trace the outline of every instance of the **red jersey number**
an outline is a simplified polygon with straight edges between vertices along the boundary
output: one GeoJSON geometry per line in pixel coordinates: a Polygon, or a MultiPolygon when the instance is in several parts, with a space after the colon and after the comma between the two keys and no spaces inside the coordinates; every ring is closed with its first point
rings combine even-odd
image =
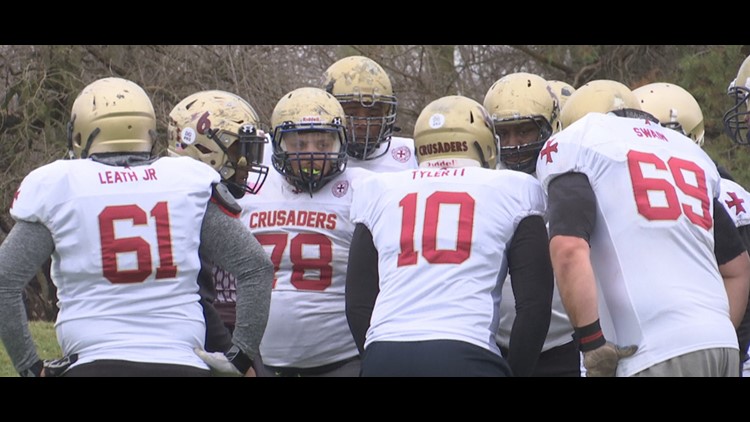
{"type": "Polygon", "coordinates": [[[677,220],[679,216],[683,214],[694,224],[709,231],[713,224],[713,219],[710,213],[710,203],[707,189],[705,172],[696,163],[675,157],[671,157],[666,163],[654,154],[632,150],[627,153],[629,171],[636,203],[639,214],[650,220],[677,220]],[[657,170],[669,170],[674,180],[674,184],[667,179],[650,177],[644,177],[642,170],[642,164],[654,166],[657,170]],[[700,213],[696,213],[691,205],[680,202],[677,189],[683,194],[700,201],[700,213]],[[666,206],[652,206],[648,193],[651,192],[662,192],[666,201],[666,206]],[[685,177],[685,173],[693,173],[694,184],[689,183],[685,177]]]}

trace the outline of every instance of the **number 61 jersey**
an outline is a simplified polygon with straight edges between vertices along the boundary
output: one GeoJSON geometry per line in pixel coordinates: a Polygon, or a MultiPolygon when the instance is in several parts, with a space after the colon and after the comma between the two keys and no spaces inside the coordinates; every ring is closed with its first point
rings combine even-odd
{"type": "Polygon", "coordinates": [[[714,254],[713,200],[719,196],[720,176],[710,157],[688,138],[675,131],[646,120],[618,117],[610,114],[590,113],[547,141],[538,156],[537,176],[546,192],[555,178],[568,172],[578,172],[586,175],[596,196],[597,209],[596,224],[590,239],[592,264],[600,290],[600,296],[611,313],[614,333],[606,332],[607,338],[622,345],[635,344],[640,347],[634,356],[620,361],[617,376],[628,376],[651,365],[681,354],[711,347],[739,348],[730,318],[727,296],[714,254]]]}
{"type": "Polygon", "coordinates": [[[21,184],[10,214],[17,220],[43,224],[49,229],[55,243],[52,259],[51,276],[57,289],[60,308],[56,323],[57,335],[64,355],[79,353],[78,364],[100,359],[163,362],[207,368],[192,349],[204,345],[205,323],[198,295],[200,228],[214,184],[219,182],[219,176],[210,166],[188,157],[164,157],[149,164],[127,167],[113,166],[86,159],[56,161],[31,172],[21,184]]]}

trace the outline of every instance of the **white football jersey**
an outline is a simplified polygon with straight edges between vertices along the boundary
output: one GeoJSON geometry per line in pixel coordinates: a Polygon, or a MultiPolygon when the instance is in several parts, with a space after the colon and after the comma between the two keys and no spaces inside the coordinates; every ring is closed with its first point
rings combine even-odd
{"type": "Polygon", "coordinates": [[[205,336],[205,322],[198,294],[197,276],[200,269],[199,250],[201,225],[212,190],[212,184],[219,182],[219,175],[210,166],[188,157],[165,157],[147,165],[128,167],[111,166],[86,159],[56,161],[31,172],[21,184],[10,214],[18,220],[44,224],[50,231],[56,244],[52,257],[51,276],[57,289],[59,312],[55,326],[63,355],[79,354],[78,364],[104,359],[177,364],[208,368],[193,352],[194,347],[203,347],[205,336]]]}
{"type": "Polygon", "coordinates": [[[268,253],[276,269],[268,323],[260,347],[263,362],[269,366],[307,368],[330,364],[359,355],[349,328],[345,313],[345,284],[348,255],[354,228],[349,218],[352,179],[368,174],[367,169],[348,169],[330,181],[312,196],[306,192],[299,192],[276,171],[270,172],[261,191],[256,195],[247,195],[239,201],[243,209],[241,218],[268,253]]]}
{"type": "Polygon", "coordinates": [[[347,164],[347,168],[362,168],[373,171],[382,172],[391,172],[419,168],[414,151],[414,142],[412,138],[392,137],[387,151],[383,153],[387,145],[381,144],[373,153],[374,156],[380,155],[380,157],[370,160],[359,160],[349,157],[347,164]]]}
{"type": "Polygon", "coordinates": [[[365,224],[371,232],[378,252],[379,285],[380,289],[367,333],[365,347],[374,341],[418,341],[442,339],[464,341],[500,354],[495,338],[499,320],[498,314],[502,285],[508,271],[507,249],[520,221],[530,215],[543,215],[545,207],[544,196],[539,184],[532,176],[519,172],[468,167],[451,169],[418,169],[392,173],[379,173],[365,179],[355,180],[351,214],[353,222],[365,224]]]}
{"type": "Polygon", "coordinates": [[[735,182],[727,179],[721,179],[721,193],[719,200],[727,211],[737,227],[744,226],[750,224],[750,213],[747,211],[750,210],[750,194],[741,186],[735,182]]]}
{"type": "Polygon", "coordinates": [[[701,349],[723,347],[738,349],[737,336],[730,320],[727,296],[714,254],[713,199],[719,196],[719,173],[709,156],[688,138],[672,130],[644,120],[623,118],[607,114],[591,113],[546,141],[537,161],[537,175],[545,191],[553,179],[568,172],[580,172],[587,176],[597,198],[596,226],[591,238],[591,259],[601,295],[611,316],[615,336],[609,338],[621,345],[639,345],[636,354],[619,362],[617,376],[628,376],[673,357],[701,349]]]}

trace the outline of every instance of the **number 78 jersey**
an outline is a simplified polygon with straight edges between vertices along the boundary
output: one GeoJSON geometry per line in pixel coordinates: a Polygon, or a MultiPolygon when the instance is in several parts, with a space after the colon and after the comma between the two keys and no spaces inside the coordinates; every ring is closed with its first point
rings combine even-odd
{"type": "Polygon", "coordinates": [[[538,157],[537,176],[546,192],[552,180],[568,172],[578,172],[586,175],[595,193],[597,201],[596,226],[590,239],[592,264],[604,300],[612,315],[616,337],[611,339],[621,344],[636,344],[641,347],[634,357],[622,361],[617,375],[629,375],[647,366],[646,361],[659,362],[672,356],[648,356],[656,351],[681,349],[680,354],[692,351],[697,343],[703,342],[703,347],[730,347],[733,329],[728,317],[728,302],[714,254],[713,200],[720,193],[720,176],[710,157],[687,137],[652,122],[596,113],[590,113],[546,142],[538,157]]]}

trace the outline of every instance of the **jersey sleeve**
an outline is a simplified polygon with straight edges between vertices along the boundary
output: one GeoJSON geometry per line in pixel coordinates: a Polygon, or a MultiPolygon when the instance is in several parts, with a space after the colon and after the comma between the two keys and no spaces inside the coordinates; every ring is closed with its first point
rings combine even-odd
{"type": "Polygon", "coordinates": [[[65,181],[64,167],[71,161],[57,161],[35,169],[29,173],[16,191],[10,209],[11,216],[17,221],[24,221],[32,223],[46,223],[45,218],[48,209],[58,200],[57,196],[63,196],[64,189],[60,189],[59,185],[65,181]]]}
{"type": "Polygon", "coordinates": [[[579,125],[573,125],[547,141],[540,152],[536,168],[537,178],[544,192],[548,192],[549,183],[557,177],[568,172],[582,172],[579,158],[583,149],[582,144],[576,140],[581,138],[583,128],[579,125]]]}
{"type": "Polygon", "coordinates": [[[368,217],[374,213],[378,201],[373,199],[378,197],[381,187],[376,173],[367,172],[352,179],[352,200],[350,210],[350,220],[354,223],[361,223],[371,229],[368,223],[368,217]]]}

